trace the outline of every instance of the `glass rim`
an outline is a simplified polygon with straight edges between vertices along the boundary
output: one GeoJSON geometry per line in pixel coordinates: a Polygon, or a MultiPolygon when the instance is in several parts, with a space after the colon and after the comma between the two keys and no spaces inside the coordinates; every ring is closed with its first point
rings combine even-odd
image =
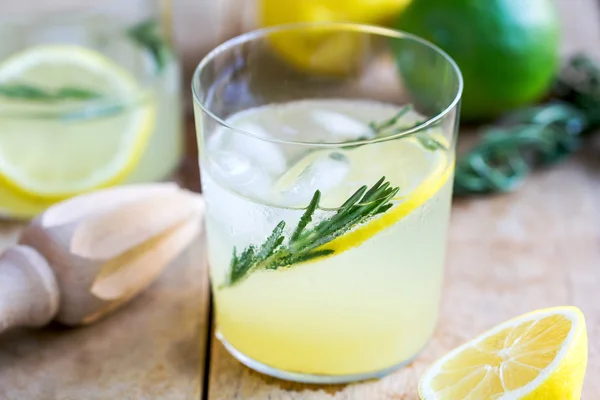
{"type": "Polygon", "coordinates": [[[244,135],[254,139],[281,144],[331,148],[339,148],[347,146],[365,145],[387,141],[418,133],[434,125],[452,111],[460,101],[464,86],[462,74],[457,64],[446,52],[436,45],[418,36],[402,31],[374,25],[344,22],[295,22],[256,29],[246,32],[227,40],[215,47],[203,57],[196,67],[192,76],[191,85],[193,100],[200,108],[204,112],[221,126],[238,134],[244,135]],[[219,55],[226,51],[273,33],[306,29],[312,29],[322,27],[334,30],[354,31],[397,39],[406,39],[411,40],[431,49],[441,55],[448,62],[458,79],[458,87],[451,102],[440,112],[420,124],[388,136],[354,141],[334,142],[288,140],[259,135],[233,126],[210,110],[201,100],[196,88],[196,82],[199,82],[201,72],[219,55]]]}

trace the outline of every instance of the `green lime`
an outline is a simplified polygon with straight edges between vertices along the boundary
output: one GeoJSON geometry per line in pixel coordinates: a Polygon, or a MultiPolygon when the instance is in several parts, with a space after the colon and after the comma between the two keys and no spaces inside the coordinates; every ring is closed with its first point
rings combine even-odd
{"type": "Polygon", "coordinates": [[[465,82],[462,105],[462,118],[468,120],[478,120],[494,117],[506,111],[535,101],[546,94],[555,76],[559,63],[559,23],[557,14],[552,0],[414,0],[401,14],[395,24],[398,29],[415,34],[436,44],[446,51],[459,65],[465,82]]]}

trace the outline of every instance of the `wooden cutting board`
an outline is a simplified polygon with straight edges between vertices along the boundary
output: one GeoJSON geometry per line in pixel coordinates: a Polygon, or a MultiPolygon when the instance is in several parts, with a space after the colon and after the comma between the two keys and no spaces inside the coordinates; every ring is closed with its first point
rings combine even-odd
{"type": "MultiPolygon", "coordinates": [[[[157,282],[131,303],[111,316],[91,326],[75,329],[55,325],[44,329],[11,331],[0,337],[0,400],[57,400],[156,399],[181,400],[200,399],[205,359],[206,336],[209,330],[209,312],[208,282],[205,265],[203,238],[199,239],[169,267],[157,282]]],[[[2,224],[0,230],[0,246],[8,243],[18,230],[16,225],[2,224]]]]}

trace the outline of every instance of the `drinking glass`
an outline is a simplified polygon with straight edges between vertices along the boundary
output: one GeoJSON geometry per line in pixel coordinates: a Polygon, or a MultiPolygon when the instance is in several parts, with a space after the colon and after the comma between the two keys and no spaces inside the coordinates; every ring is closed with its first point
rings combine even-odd
{"type": "Polygon", "coordinates": [[[206,200],[206,223],[210,269],[216,316],[217,335],[229,352],[247,366],[263,373],[288,380],[317,383],[337,383],[379,377],[410,362],[426,344],[435,329],[442,283],[445,244],[451,201],[455,147],[462,80],[458,67],[441,49],[417,37],[385,28],[342,23],[284,25],[247,33],[220,45],[201,61],[192,80],[203,194],[206,200]]]}
{"type": "Polygon", "coordinates": [[[112,1],[83,5],[80,1],[65,0],[60,2],[25,2],[29,7],[18,7],[18,2],[11,4],[7,12],[0,16],[0,35],[5,38],[0,45],[0,217],[30,218],[55,202],[86,191],[117,184],[163,180],[168,178],[179,163],[182,151],[179,62],[174,54],[158,0],[138,0],[112,1]]]}

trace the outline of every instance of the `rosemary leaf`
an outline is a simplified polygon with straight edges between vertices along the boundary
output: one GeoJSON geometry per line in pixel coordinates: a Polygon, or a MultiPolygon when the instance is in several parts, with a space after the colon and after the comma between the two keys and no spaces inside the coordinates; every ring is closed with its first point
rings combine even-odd
{"type": "Polygon", "coordinates": [[[372,188],[367,191],[364,195],[365,198],[369,198],[373,196],[374,194],[381,186],[385,181],[385,177],[382,177],[381,179],[374,184],[372,188]]]}
{"type": "Polygon", "coordinates": [[[159,23],[156,19],[148,19],[137,24],[129,28],[127,31],[129,37],[140,46],[146,49],[153,57],[157,72],[162,72],[173,55],[170,46],[164,38],[161,31],[161,27],[159,23]]]}
{"type": "Polygon", "coordinates": [[[282,234],[285,227],[285,222],[281,221],[275,228],[270,236],[266,240],[261,247],[257,255],[257,259],[265,259],[271,256],[279,245],[281,245],[285,238],[282,234]]]}
{"type": "Polygon", "coordinates": [[[378,209],[377,209],[373,215],[378,215],[384,213],[388,210],[394,205],[392,204],[385,204],[378,209]]]}
{"type": "Polygon", "coordinates": [[[446,147],[438,141],[432,137],[426,134],[426,132],[420,132],[415,134],[415,138],[419,141],[424,148],[430,151],[445,150],[446,150],[446,147]]]}
{"type": "MultiPolygon", "coordinates": [[[[411,125],[398,125],[399,120],[408,112],[414,108],[410,104],[403,107],[395,114],[390,118],[379,123],[371,122],[368,124],[375,134],[382,137],[395,135],[402,132],[410,130],[424,123],[424,120],[417,120],[411,125]]],[[[412,134],[421,144],[424,148],[430,151],[447,150],[445,146],[428,134],[428,133],[431,126],[422,131],[412,134]]],[[[358,147],[361,145],[356,145],[354,147],[358,147]]]]}
{"type": "Polygon", "coordinates": [[[387,120],[383,121],[379,123],[371,122],[367,125],[376,133],[380,133],[385,129],[393,126],[397,124],[398,120],[400,119],[410,111],[414,108],[409,104],[404,106],[393,116],[387,120]]]}
{"type": "Polygon", "coordinates": [[[330,218],[326,220],[322,221],[314,228],[314,232],[319,234],[323,234],[331,225],[337,222],[346,211],[350,209],[359,201],[365,196],[366,186],[362,186],[364,187],[359,188],[355,193],[340,206],[335,214],[330,218]]]}
{"type": "Polygon", "coordinates": [[[47,101],[53,102],[58,101],[73,100],[80,101],[96,99],[102,97],[101,93],[87,89],[72,87],[64,87],[54,90],[46,89],[23,83],[9,83],[5,84],[0,84],[0,96],[16,100],[47,101]]]}
{"type": "Polygon", "coordinates": [[[312,217],[319,203],[321,195],[319,189],[314,193],[313,197],[301,218],[296,229],[295,230],[290,239],[290,242],[296,242],[300,236],[303,232],[307,225],[312,221],[312,217]]]}
{"type": "Polygon", "coordinates": [[[279,266],[284,268],[289,267],[293,265],[302,263],[310,261],[314,259],[323,257],[328,256],[334,253],[335,251],[331,249],[322,249],[309,252],[301,252],[293,254],[289,256],[282,260],[279,266]]]}
{"type": "Polygon", "coordinates": [[[235,253],[235,247],[230,272],[230,282],[235,282],[248,273],[249,270],[251,269],[255,262],[255,246],[251,245],[246,248],[238,258],[235,253]]]}

